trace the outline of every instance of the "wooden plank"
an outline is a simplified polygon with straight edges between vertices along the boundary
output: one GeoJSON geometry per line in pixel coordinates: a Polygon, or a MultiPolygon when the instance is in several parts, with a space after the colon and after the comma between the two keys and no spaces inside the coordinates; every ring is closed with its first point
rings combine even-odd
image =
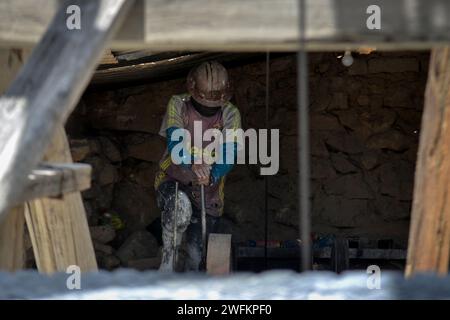
{"type": "Polygon", "coordinates": [[[33,170],[31,174],[28,175],[28,182],[24,191],[19,198],[19,203],[30,201],[37,198],[48,197],[60,197],[65,194],[77,191],[82,191],[90,188],[91,182],[91,173],[92,169],[90,165],[86,164],[62,163],[41,163],[37,169],[33,170]]]}
{"type": "MultiPolygon", "coordinates": [[[[96,1],[79,0],[66,2],[65,4],[80,5],[82,30],[68,30],[66,24],[66,10],[64,6],[56,15],[46,33],[9,89],[0,99],[0,162],[0,218],[5,215],[9,206],[17,202],[27,183],[27,175],[40,161],[55,129],[63,123],[74,107],[86,87],[99,59],[103,53],[106,45],[131,5],[133,1],[119,0],[102,0],[96,1]]],[[[36,6],[33,1],[32,9],[36,11],[36,6]]]]}
{"type": "MultiPolygon", "coordinates": [[[[90,271],[97,270],[97,264],[86,218],[86,215],[80,192],[73,192],[64,195],[59,199],[45,198],[36,200],[28,203],[27,209],[25,214],[28,228],[32,242],[38,270],[45,273],[50,273],[58,271],[65,271],[69,265],[78,265],[82,271],[90,271]]],[[[53,138],[44,158],[44,161],[71,162],[72,160],[66,135],[63,128],[59,127],[53,138]]]]}
{"type": "Polygon", "coordinates": [[[215,234],[211,233],[209,235],[207,247],[206,270],[208,274],[215,275],[220,275],[229,274],[231,271],[231,234],[215,234]]]}
{"type": "Polygon", "coordinates": [[[436,272],[442,275],[447,275],[449,263],[450,241],[450,89],[450,47],[433,49],[429,67],[428,80],[425,95],[425,104],[422,121],[415,177],[414,194],[411,218],[407,264],[405,272],[407,276],[420,272],[436,272]]]}
{"type": "MultiPolygon", "coordinates": [[[[136,2],[128,18],[110,46],[114,49],[132,49],[149,48],[156,51],[197,50],[254,51],[290,51],[298,49],[298,0],[158,0],[141,0],[136,2]]],[[[307,9],[307,46],[309,50],[343,50],[369,46],[384,50],[426,49],[450,41],[450,2],[446,0],[305,0],[307,9]],[[369,30],[366,25],[366,21],[369,16],[366,12],[369,5],[378,5],[381,9],[381,30],[369,30]]],[[[57,0],[3,0],[0,4],[0,41],[1,45],[28,46],[38,42],[56,9],[57,0]]]]}
{"type": "Polygon", "coordinates": [[[24,206],[22,205],[11,210],[6,217],[0,224],[0,270],[5,271],[14,271],[22,269],[25,263],[24,234],[24,206]]]}

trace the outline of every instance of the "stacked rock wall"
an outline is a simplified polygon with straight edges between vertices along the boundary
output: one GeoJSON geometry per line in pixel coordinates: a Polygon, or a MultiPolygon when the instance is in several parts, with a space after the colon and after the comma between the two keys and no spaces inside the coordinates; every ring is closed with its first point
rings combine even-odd
{"type": "MultiPolygon", "coordinates": [[[[407,238],[416,155],[427,70],[428,53],[373,53],[369,55],[355,55],[355,63],[349,68],[342,66],[335,53],[311,53],[309,62],[312,186],[312,204],[313,230],[318,233],[330,233],[395,239],[404,243],[407,238]]],[[[143,259],[154,264],[155,250],[138,250],[133,247],[157,246],[157,242],[142,231],[160,216],[155,204],[153,181],[158,162],[164,148],[164,142],[157,134],[170,96],[185,92],[184,78],[113,90],[86,93],[68,123],[67,127],[75,160],[92,164],[94,168],[93,188],[83,194],[91,226],[107,225],[116,229],[115,237],[105,245],[112,248],[101,256],[110,262],[107,267],[137,263],[143,259]],[[136,253],[123,252],[125,243],[136,253]]],[[[269,178],[269,238],[276,240],[296,239],[298,221],[296,210],[297,195],[296,102],[296,65],[295,54],[273,59],[270,65],[270,127],[280,129],[280,169],[278,174],[269,178]]],[[[228,177],[225,190],[226,202],[222,230],[232,232],[236,241],[263,239],[264,181],[257,165],[238,165],[228,177]]],[[[234,102],[240,109],[244,128],[265,128],[265,62],[256,62],[229,69],[235,88],[234,102]]]]}

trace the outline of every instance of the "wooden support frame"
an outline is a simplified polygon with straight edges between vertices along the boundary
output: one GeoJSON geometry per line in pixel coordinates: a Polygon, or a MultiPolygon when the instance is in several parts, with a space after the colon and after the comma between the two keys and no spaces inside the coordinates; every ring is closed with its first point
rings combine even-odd
{"type": "Polygon", "coordinates": [[[18,206],[9,212],[4,220],[0,224],[0,270],[15,271],[23,268],[25,264],[24,239],[24,229],[27,224],[39,272],[48,273],[59,271],[65,271],[70,264],[78,265],[84,271],[92,271],[97,270],[96,260],[88,229],[85,210],[81,198],[80,191],[89,188],[91,168],[85,164],[73,164],[68,143],[64,130],[61,126],[54,136],[45,158],[46,161],[54,161],[59,163],[42,163],[28,175],[28,180],[24,191],[20,196],[18,206]],[[24,224],[26,215],[28,223],[24,224]],[[23,205],[26,201],[31,201],[30,203],[23,205]],[[41,199],[33,201],[36,197],[41,199]]]}
{"type": "MultiPolygon", "coordinates": [[[[71,33],[65,31],[65,10],[58,11],[47,33],[41,38],[58,7],[57,1],[33,0],[7,0],[0,3],[0,46],[31,46],[40,42],[27,65],[4,97],[0,98],[0,121],[3,125],[0,129],[0,218],[6,218],[4,225],[20,226],[20,214],[10,214],[11,205],[19,202],[28,182],[26,174],[37,165],[52,133],[67,117],[86,85],[107,43],[131,6],[131,1],[120,0],[74,1],[65,4],[78,4],[83,9],[84,29],[71,33]],[[61,81],[59,76],[63,73],[67,76],[61,81]],[[58,54],[49,53],[50,48],[58,54]]],[[[123,26],[112,43],[111,48],[150,48],[158,50],[294,51],[298,49],[297,0],[172,0],[141,0],[132,8],[133,16],[123,26]]],[[[306,50],[347,50],[368,46],[384,50],[424,49],[450,43],[450,2],[446,0],[391,1],[387,0],[307,0],[306,50]],[[382,29],[372,31],[365,25],[368,6],[376,4],[382,9],[382,29]]],[[[450,131],[450,53],[448,48],[434,50],[427,90],[416,176],[407,269],[407,275],[422,271],[435,271],[441,274],[448,273],[450,245],[450,214],[448,198],[450,187],[450,158],[448,150],[450,131]]],[[[39,240],[48,224],[47,216],[57,204],[44,205],[46,200],[35,200],[25,214],[36,249],[49,248],[48,241],[54,244],[63,234],[48,235],[50,240],[39,240]]],[[[92,252],[92,244],[88,241],[90,245],[78,251],[76,242],[66,248],[52,248],[48,254],[50,264],[40,268],[51,271],[58,270],[70,263],[70,259],[60,262],[50,257],[61,250],[72,250],[70,254],[74,261],[86,252],[92,252]]],[[[67,230],[78,223],[81,230],[86,230],[85,219],[66,220],[67,230]]],[[[71,201],[77,213],[84,212],[78,193],[71,201]]],[[[20,263],[19,258],[12,256],[9,260],[14,269],[20,263]]],[[[4,238],[9,236],[4,230],[0,233],[4,238]]],[[[96,264],[90,260],[86,268],[96,264]]]]}
{"type": "MultiPolygon", "coordinates": [[[[42,198],[28,202],[25,212],[26,221],[32,243],[37,266],[40,272],[49,273],[60,271],[65,271],[69,265],[78,265],[82,271],[97,271],[97,263],[80,191],[64,193],[60,198],[42,198]]],[[[73,166],[69,146],[65,132],[62,127],[58,127],[44,157],[44,161],[54,161],[68,164],[60,166],[67,170],[73,166]]],[[[85,166],[78,174],[79,179],[69,179],[66,184],[69,187],[85,187],[90,181],[90,171],[85,166]]],[[[49,189],[54,193],[59,190],[49,189]]]]}
{"type": "Polygon", "coordinates": [[[59,250],[59,261],[54,254],[49,258],[49,251],[56,246],[63,246],[67,243],[66,238],[76,234],[86,242],[85,246],[91,242],[88,228],[82,229],[76,226],[86,220],[83,206],[79,195],[79,191],[89,188],[91,169],[90,165],[82,164],[50,164],[42,164],[29,175],[29,183],[24,193],[21,202],[31,201],[36,198],[59,197],[58,199],[44,199],[33,201],[28,205],[20,204],[8,213],[5,219],[0,222],[0,270],[15,271],[23,268],[25,262],[24,239],[25,217],[26,216],[39,270],[48,273],[58,271],[63,271],[71,264],[82,265],[84,270],[96,270],[94,251],[84,252],[83,256],[72,258],[75,246],[70,245],[78,241],[72,239],[64,250],[59,250]],[[78,215],[70,208],[77,204],[78,215]],[[38,229],[43,223],[43,229],[38,236],[38,229]],[[60,236],[51,238],[56,232],[61,232],[60,236]],[[87,259],[91,259],[88,264],[84,263],[87,259]],[[70,224],[63,223],[69,219],[70,224]]]}
{"type": "Polygon", "coordinates": [[[89,188],[91,177],[91,166],[86,164],[73,164],[64,130],[59,128],[46,155],[47,160],[54,160],[67,163],[43,163],[28,176],[29,183],[21,196],[20,202],[28,202],[25,206],[21,204],[9,212],[4,220],[0,222],[0,270],[15,271],[24,267],[24,237],[25,219],[31,239],[37,265],[39,272],[50,273],[61,271],[65,271],[69,265],[79,265],[82,271],[93,271],[97,269],[96,259],[91,240],[81,196],[79,191],[89,188]]]}
{"type": "MultiPolygon", "coordinates": [[[[27,174],[37,165],[50,142],[50,138],[58,126],[61,126],[76,104],[87,84],[107,44],[131,6],[133,1],[119,0],[102,0],[96,1],[78,0],[65,2],[54,18],[48,30],[10,88],[0,99],[0,159],[2,165],[0,169],[0,219],[4,217],[11,205],[18,202],[27,182],[27,174]],[[66,22],[66,8],[69,4],[78,6],[82,9],[81,22],[83,26],[81,30],[68,30],[66,22]]],[[[36,11],[35,4],[31,8],[36,11]]]]}
{"type": "MultiPolygon", "coordinates": [[[[293,51],[298,49],[298,19],[297,0],[145,0],[137,0],[129,16],[111,43],[111,49],[151,48],[156,51],[199,50],[232,51],[293,51]]],[[[425,49],[450,42],[450,2],[445,0],[306,0],[307,13],[306,45],[308,50],[339,50],[354,49],[364,46],[375,47],[380,50],[400,50],[425,49]],[[381,8],[381,29],[370,30],[366,25],[368,6],[377,5],[381,8]]],[[[39,42],[57,8],[58,0],[2,0],[0,4],[0,46],[31,46],[39,42]]]]}

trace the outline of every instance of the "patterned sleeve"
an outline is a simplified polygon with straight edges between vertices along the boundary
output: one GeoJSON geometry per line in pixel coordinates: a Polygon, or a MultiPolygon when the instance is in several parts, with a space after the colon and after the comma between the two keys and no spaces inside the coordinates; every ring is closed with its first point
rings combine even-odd
{"type": "Polygon", "coordinates": [[[183,96],[174,95],[169,101],[167,106],[166,113],[163,119],[159,134],[164,137],[167,135],[166,130],[171,127],[182,128],[184,127],[183,114],[183,96]]]}
{"type": "Polygon", "coordinates": [[[235,130],[241,128],[241,118],[240,113],[237,107],[230,103],[228,103],[228,104],[224,110],[223,117],[224,130],[225,129],[231,129],[235,130]]]}
{"type": "Polygon", "coordinates": [[[228,140],[227,135],[231,133],[234,134],[234,130],[241,129],[241,119],[239,110],[235,106],[229,103],[223,111],[223,133],[225,136],[224,142],[221,148],[222,163],[216,163],[212,166],[211,175],[212,179],[212,183],[219,183],[221,178],[228,174],[232,169],[236,161],[237,154],[238,150],[238,145],[242,144],[242,139],[236,139],[228,140]],[[227,163],[227,159],[233,159],[232,163],[227,163]],[[232,155],[227,153],[232,152],[232,155]]]}

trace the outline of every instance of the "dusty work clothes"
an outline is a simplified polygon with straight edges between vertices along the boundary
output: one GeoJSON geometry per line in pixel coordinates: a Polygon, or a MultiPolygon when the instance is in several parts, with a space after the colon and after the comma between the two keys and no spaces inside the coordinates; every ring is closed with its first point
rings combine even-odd
{"type": "MultiPolygon", "coordinates": [[[[192,160],[199,154],[205,156],[205,147],[209,145],[212,141],[202,141],[201,150],[195,149],[194,121],[201,121],[202,127],[202,134],[209,129],[218,129],[220,133],[227,129],[235,130],[241,127],[239,110],[229,102],[223,107],[216,108],[216,112],[212,109],[200,110],[198,105],[188,94],[175,96],[171,98],[161,127],[160,134],[167,139],[167,148],[160,162],[160,169],[155,178],[155,188],[157,192],[157,202],[162,214],[163,248],[163,255],[160,270],[165,271],[175,271],[176,267],[173,258],[175,252],[181,244],[181,239],[185,234],[185,257],[183,271],[197,271],[201,269],[203,247],[202,238],[201,209],[201,192],[200,186],[193,184],[195,176],[191,169],[192,160]],[[179,128],[186,129],[190,134],[192,141],[186,145],[194,147],[183,150],[183,158],[188,160],[187,163],[176,164],[172,162],[171,152],[174,145],[180,142],[172,140],[172,133],[179,128]],[[178,209],[175,214],[175,182],[178,182],[178,209]],[[177,230],[175,236],[173,230],[177,230]]],[[[210,171],[211,179],[210,185],[204,187],[205,193],[206,223],[206,233],[216,232],[219,218],[223,214],[225,176],[234,164],[224,163],[213,163],[210,171]]]]}
{"type": "MultiPolygon", "coordinates": [[[[193,208],[184,191],[183,185],[179,184],[178,197],[178,207],[176,219],[174,218],[175,196],[175,181],[165,181],[157,188],[157,202],[158,206],[161,210],[163,233],[163,250],[162,261],[160,271],[172,271],[181,269],[185,271],[198,271],[204,268],[202,265],[202,254],[203,250],[201,218],[201,209],[193,208]],[[174,255],[174,251],[179,249],[181,244],[184,231],[185,233],[185,258],[181,265],[179,260],[176,268],[173,259],[174,255]],[[174,241],[173,226],[175,222],[177,226],[176,229],[177,249],[173,246],[174,241]]],[[[209,233],[217,232],[219,218],[208,215],[206,215],[206,236],[208,239],[209,233]]]]}

